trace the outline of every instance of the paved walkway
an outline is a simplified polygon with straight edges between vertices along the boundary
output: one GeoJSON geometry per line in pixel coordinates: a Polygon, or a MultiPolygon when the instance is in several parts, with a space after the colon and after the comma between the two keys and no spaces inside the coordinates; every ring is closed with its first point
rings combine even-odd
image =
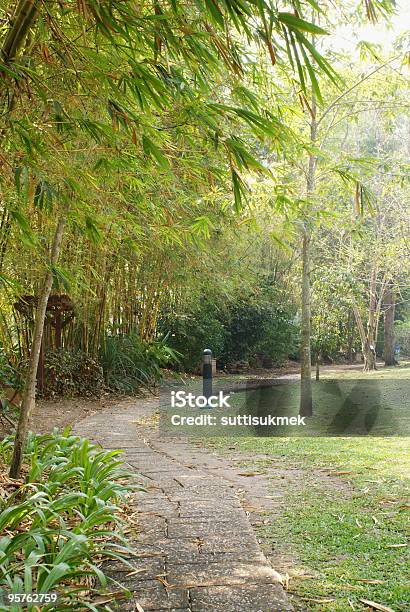
{"type": "MultiPolygon", "coordinates": [[[[105,448],[121,448],[125,450],[125,459],[129,466],[139,474],[146,491],[133,494],[131,519],[137,530],[128,537],[136,555],[131,562],[136,571],[115,562],[109,573],[133,593],[133,597],[120,605],[120,610],[194,612],[284,612],[293,610],[279,582],[280,578],[261,551],[244,505],[244,490],[239,488],[237,475],[224,461],[193,446],[180,439],[161,439],[155,428],[149,422],[157,406],[156,400],[135,400],[97,413],[80,422],[73,430],[78,434],[89,438],[105,448]]],[[[256,487],[252,500],[253,507],[263,508],[267,499],[256,487]]]]}

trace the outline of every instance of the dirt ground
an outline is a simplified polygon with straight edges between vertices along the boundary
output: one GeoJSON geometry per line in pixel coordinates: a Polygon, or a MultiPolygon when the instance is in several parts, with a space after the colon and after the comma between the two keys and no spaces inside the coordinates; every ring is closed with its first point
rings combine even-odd
{"type": "MultiPolygon", "coordinates": [[[[92,414],[119,403],[127,398],[110,395],[106,395],[101,398],[56,398],[52,400],[38,400],[33,414],[30,429],[35,432],[41,434],[48,432],[55,428],[63,429],[67,426],[71,426],[92,414]]],[[[11,433],[12,428],[6,421],[0,420],[0,438],[11,433]]]]}

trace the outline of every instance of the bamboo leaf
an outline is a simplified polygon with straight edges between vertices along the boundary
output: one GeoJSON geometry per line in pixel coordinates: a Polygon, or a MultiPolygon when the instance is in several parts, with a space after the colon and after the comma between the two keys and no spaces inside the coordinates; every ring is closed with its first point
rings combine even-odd
{"type": "Polygon", "coordinates": [[[159,167],[163,170],[170,170],[170,164],[168,160],[153,141],[149,139],[145,134],[142,138],[143,149],[146,155],[150,155],[157,163],[159,167]]]}
{"type": "Polygon", "coordinates": [[[312,34],[323,35],[328,35],[327,31],[317,25],[300,18],[291,13],[285,12],[278,12],[278,20],[285,25],[294,30],[297,30],[301,32],[307,32],[312,34]]]}

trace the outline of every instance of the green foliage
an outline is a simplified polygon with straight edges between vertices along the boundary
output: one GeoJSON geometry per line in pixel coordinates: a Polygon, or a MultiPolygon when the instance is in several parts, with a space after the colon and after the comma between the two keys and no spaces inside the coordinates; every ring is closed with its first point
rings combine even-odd
{"type": "Polygon", "coordinates": [[[143,342],[137,333],[132,333],[126,335],[106,336],[100,357],[104,373],[105,384],[109,389],[123,393],[134,393],[142,387],[150,388],[159,382],[161,375],[161,369],[176,363],[180,355],[178,351],[167,345],[167,337],[148,343],[143,342]]]}
{"type": "Polygon", "coordinates": [[[257,296],[237,296],[227,303],[219,305],[217,296],[199,300],[187,311],[170,313],[161,320],[160,329],[170,332],[169,343],[182,354],[181,363],[187,371],[195,371],[200,367],[202,352],[205,348],[210,348],[217,359],[219,366],[227,366],[236,361],[254,361],[256,355],[268,357],[278,364],[297,349],[298,330],[294,320],[294,313],[288,308],[280,304],[280,301],[273,291],[267,289],[257,296]]]}
{"type": "Polygon", "coordinates": [[[348,342],[347,335],[349,331],[345,326],[350,312],[352,316],[352,295],[354,295],[355,288],[353,280],[349,274],[341,270],[323,266],[313,275],[312,290],[312,334],[311,339],[314,358],[321,356],[336,357],[340,351],[345,350],[348,342]]]}
{"type": "Polygon", "coordinates": [[[102,392],[104,382],[102,369],[96,360],[88,356],[83,352],[79,350],[75,351],[71,351],[64,349],[60,349],[46,353],[44,366],[44,385],[43,396],[47,397],[58,396],[100,396],[102,392]]]}
{"type": "Polygon", "coordinates": [[[403,357],[410,357],[410,321],[403,322],[401,321],[395,321],[395,337],[396,345],[400,347],[400,355],[403,357]]]}
{"type": "Polygon", "coordinates": [[[10,362],[8,356],[4,350],[0,348],[0,388],[5,387],[11,387],[17,390],[21,388],[22,381],[21,380],[21,372],[19,367],[10,362]]]}
{"type": "MultiPolygon", "coordinates": [[[[107,452],[67,432],[41,436],[31,435],[25,449],[25,459],[28,471],[25,483],[3,500],[3,506],[0,515],[0,531],[3,535],[0,540],[0,588],[13,593],[36,591],[40,593],[55,591],[60,595],[60,609],[94,609],[91,596],[107,586],[107,579],[100,565],[102,559],[124,559],[128,551],[121,533],[121,522],[119,518],[119,505],[125,498],[131,486],[129,475],[122,469],[118,451],[107,452]],[[85,585],[90,583],[90,578],[95,580],[95,587],[85,585]],[[83,591],[80,602],[78,596],[79,590],[83,591]]],[[[9,461],[12,443],[9,438],[0,444],[0,456],[5,461],[9,461]]],[[[55,609],[52,604],[42,604],[43,611],[55,609]]],[[[18,607],[0,607],[4,610],[18,611],[18,607]]],[[[37,609],[34,604],[28,606],[28,610],[37,609]]]]}
{"type": "Polygon", "coordinates": [[[205,348],[211,349],[214,356],[220,357],[223,352],[227,335],[227,331],[222,320],[223,318],[216,304],[210,300],[200,299],[192,308],[178,312],[171,312],[165,313],[159,323],[159,331],[168,334],[168,343],[181,354],[177,367],[181,365],[186,371],[197,371],[200,367],[202,359],[202,353],[205,348]]]}
{"type": "Polygon", "coordinates": [[[266,299],[260,302],[252,301],[243,301],[234,305],[230,313],[228,330],[222,360],[227,364],[237,361],[249,360],[253,361],[257,355],[271,358],[277,364],[282,363],[284,359],[296,351],[298,336],[298,330],[291,313],[279,305],[267,302],[266,299]]]}

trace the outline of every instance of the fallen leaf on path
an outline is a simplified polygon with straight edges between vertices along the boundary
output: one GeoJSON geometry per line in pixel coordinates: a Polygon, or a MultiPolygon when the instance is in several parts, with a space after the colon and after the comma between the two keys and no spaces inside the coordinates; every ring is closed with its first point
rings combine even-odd
{"type": "Polygon", "coordinates": [[[138,569],[131,572],[127,574],[126,573],[126,577],[132,576],[139,573],[143,572],[147,569],[145,568],[141,569],[138,569]]]}
{"type": "Polygon", "coordinates": [[[175,587],[162,576],[166,576],[166,574],[162,575],[159,575],[155,576],[155,579],[162,583],[161,584],[167,589],[175,587]]]}
{"type": "Polygon", "coordinates": [[[372,579],[353,579],[356,581],[371,584],[384,584],[385,582],[384,580],[372,579]]]}
{"type": "Polygon", "coordinates": [[[137,602],[136,603],[136,608],[137,612],[144,612],[144,610],[141,605],[137,602]]]}
{"type": "Polygon", "coordinates": [[[192,543],[196,545],[199,551],[200,552],[203,546],[204,542],[204,540],[199,537],[192,541],[192,543]]]}
{"type": "Polygon", "coordinates": [[[236,474],[239,476],[246,477],[251,477],[264,474],[267,472],[242,472],[244,473],[240,473],[236,474]]]}
{"type": "Polygon", "coordinates": [[[114,597],[108,598],[101,597],[93,600],[93,604],[96,604],[101,605],[109,603],[109,602],[113,601],[114,597]]]}
{"type": "Polygon", "coordinates": [[[337,471],[335,472],[329,472],[328,475],[331,476],[343,475],[352,474],[352,471],[337,471]]]}
{"type": "Polygon", "coordinates": [[[373,608],[382,612],[393,612],[395,611],[391,608],[375,602],[369,600],[361,599],[359,601],[367,605],[368,606],[373,608]]]}
{"type": "Polygon", "coordinates": [[[102,604],[104,604],[114,600],[115,599],[122,599],[126,597],[124,591],[117,591],[115,592],[111,592],[96,598],[97,599],[93,599],[93,603],[102,604]]]}
{"type": "Polygon", "coordinates": [[[335,600],[334,598],[330,598],[324,599],[325,598],[319,599],[302,597],[300,599],[304,600],[305,601],[321,604],[330,603],[334,602],[335,600]]]}

